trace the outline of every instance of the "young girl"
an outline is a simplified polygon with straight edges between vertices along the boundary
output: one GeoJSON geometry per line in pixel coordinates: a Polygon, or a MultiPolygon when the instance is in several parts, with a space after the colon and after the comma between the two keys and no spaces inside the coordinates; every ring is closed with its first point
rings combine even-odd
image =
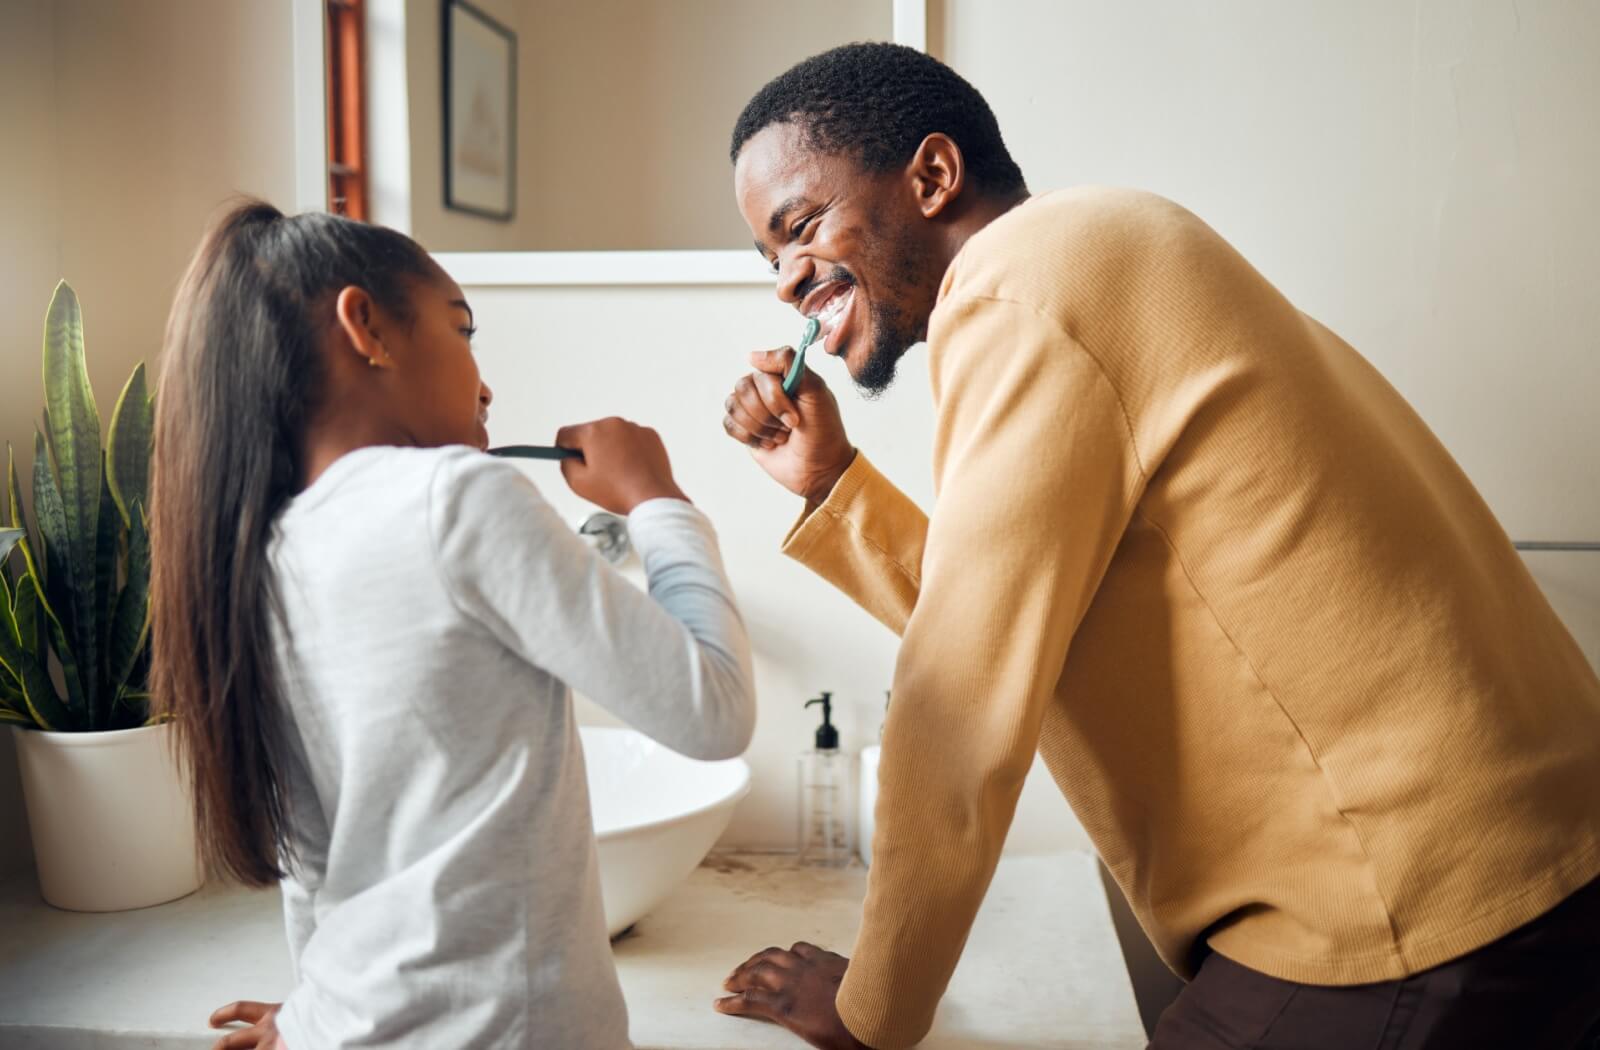
{"type": "Polygon", "coordinates": [[[154,693],[168,705],[194,785],[199,836],[211,870],[255,887],[280,882],[296,984],[281,1008],[235,1003],[212,1022],[251,1021],[217,1045],[322,1050],[357,1046],[626,1048],[627,1018],[606,938],[585,773],[568,687],[576,687],[663,744],[699,759],[734,757],[747,746],[755,721],[750,651],[709,523],[679,491],[656,434],[618,419],[565,428],[556,440],[583,453],[561,467],[574,492],[627,518],[649,580],[648,597],[599,560],[513,466],[483,454],[490,394],[471,356],[472,311],[459,287],[404,235],[320,213],[290,217],[254,201],[235,208],[207,234],[184,280],[169,324],[158,406],[152,498],[154,693]]]}

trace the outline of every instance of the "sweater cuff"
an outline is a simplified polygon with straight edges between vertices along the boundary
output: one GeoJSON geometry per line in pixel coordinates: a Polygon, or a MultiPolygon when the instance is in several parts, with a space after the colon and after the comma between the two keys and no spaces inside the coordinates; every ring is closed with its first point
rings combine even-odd
{"type": "Polygon", "coordinates": [[[785,555],[804,564],[808,555],[847,514],[871,479],[882,477],[865,455],[858,449],[851,464],[841,476],[823,502],[808,511],[804,511],[785,537],[781,549],[785,555]]]}
{"type": "Polygon", "coordinates": [[[873,1009],[857,1002],[858,997],[852,989],[859,986],[859,982],[851,982],[848,973],[836,996],[836,1009],[847,1031],[861,1043],[876,1050],[906,1050],[919,1044],[932,1028],[931,1022],[917,1031],[896,1031],[895,1026],[882,1009],[873,1009]]]}

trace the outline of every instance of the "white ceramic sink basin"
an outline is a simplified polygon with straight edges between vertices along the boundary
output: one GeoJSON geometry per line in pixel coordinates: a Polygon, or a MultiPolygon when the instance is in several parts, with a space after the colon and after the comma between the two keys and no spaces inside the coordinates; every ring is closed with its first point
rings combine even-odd
{"type": "Polygon", "coordinates": [[[743,759],[703,762],[686,758],[632,729],[580,727],[597,842],[602,891],[609,935],[613,937],[638,921],[693,871],[728,825],[736,805],[750,790],[750,769],[743,759]]]}

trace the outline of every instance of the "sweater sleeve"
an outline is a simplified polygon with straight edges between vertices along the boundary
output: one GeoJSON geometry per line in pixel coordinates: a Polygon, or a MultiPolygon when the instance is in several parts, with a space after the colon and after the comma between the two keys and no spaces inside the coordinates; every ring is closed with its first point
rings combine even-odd
{"type": "Polygon", "coordinates": [[[920,588],[922,558],[928,523],[925,513],[872,465],[860,451],[825,501],[800,519],[785,540],[782,551],[824,578],[899,636],[903,634],[920,588]]]}
{"type": "Polygon", "coordinates": [[[709,520],[687,501],[660,499],[641,504],[629,517],[630,536],[644,563],[649,594],[640,591],[594,553],[563,521],[520,470],[485,456],[465,456],[444,462],[434,479],[429,515],[446,589],[462,614],[483,624],[510,652],[567,683],[649,736],[690,757],[709,760],[737,756],[748,746],[755,722],[754,678],[750,646],[709,520]]]}
{"type": "Polygon", "coordinates": [[[881,762],[874,856],[858,941],[837,1000],[843,1021],[859,1040],[883,1050],[913,1045],[927,1033],[994,870],[1037,746],[1043,711],[1061,675],[1068,648],[1145,485],[1126,416],[1114,389],[1094,358],[1053,321],[1016,302],[972,297],[941,305],[932,370],[937,416],[934,472],[939,494],[920,564],[920,588],[903,632],[881,762]]]}

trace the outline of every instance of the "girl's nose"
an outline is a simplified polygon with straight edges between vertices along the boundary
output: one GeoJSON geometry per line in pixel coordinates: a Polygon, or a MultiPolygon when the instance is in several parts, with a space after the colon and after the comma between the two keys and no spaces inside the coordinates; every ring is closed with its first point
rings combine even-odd
{"type": "Polygon", "coordinates": [[[485,408],[489,407],[493,400],[493,392],[487,383],[480,383],[479,401],[485,408]]]}

